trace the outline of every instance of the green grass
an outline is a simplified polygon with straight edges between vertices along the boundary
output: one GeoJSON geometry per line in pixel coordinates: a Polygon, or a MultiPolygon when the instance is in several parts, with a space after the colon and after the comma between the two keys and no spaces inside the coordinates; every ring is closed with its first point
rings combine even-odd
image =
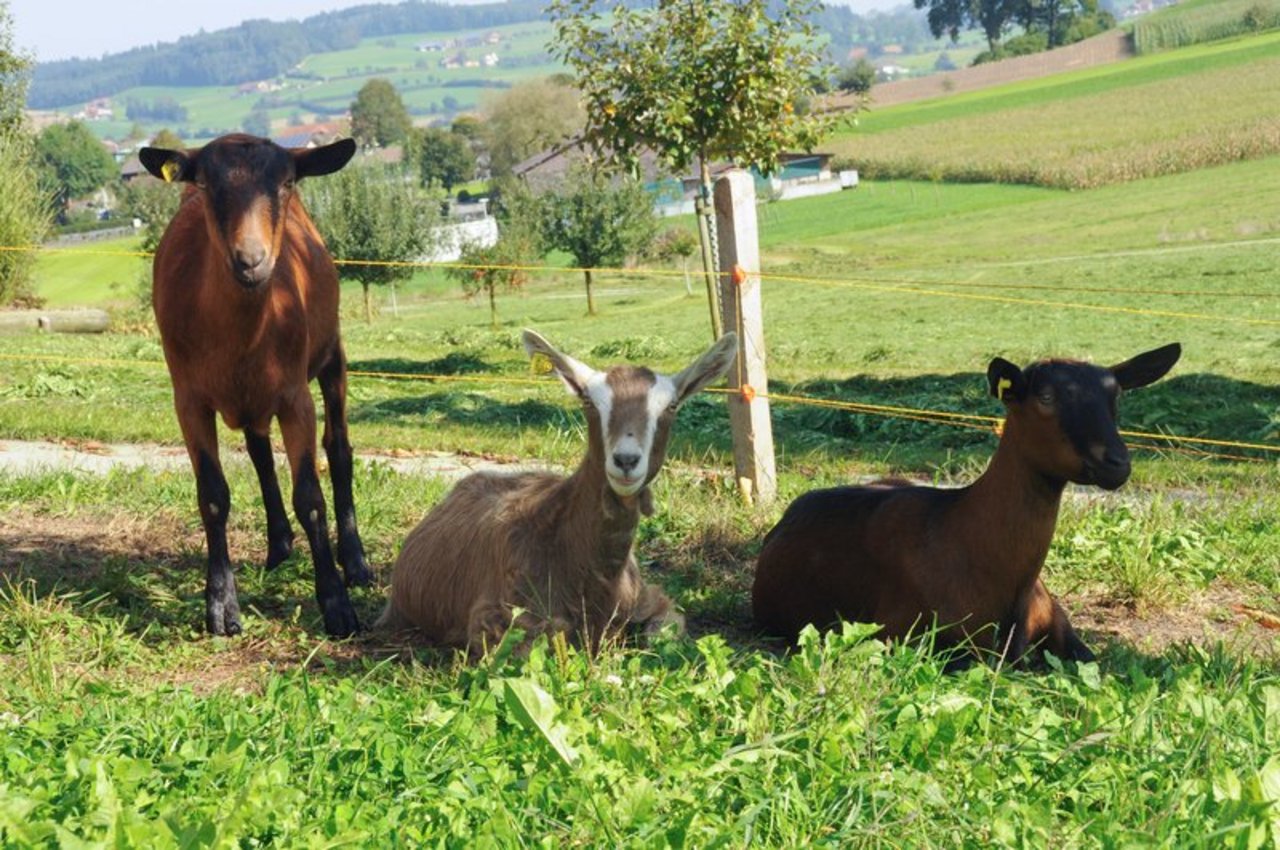
{"type": "MultiPolygon", "coordinates": [[[[774,405],[781,496],[773,507],[742,507],[731,479],[723,399],[706,393],[684,407],[637,546],[643,567],[687,612],[693,637],[584,655],[542,643],[523,661],[501,649],[477,666],[437,650],[386,644],[373,635],[337,644],[323,639],[305,546],[275,572],[265,572],[262,500],[249,464],[229,459],[230,541],[247,633],[232,641],[201,636],[204,544],[189,473],[0,476],[0,845],[135,846],[831,846],[1274,846],[1280,838],[1280,644],[1243,611],[1279,613],[1280,465],[1138,451],[1133,479],[1118,494],[1074,493],[1065,501],[1044,574],[1101,660],[1035,674],[978,666],[954,676],[925,647],[887,647],[851,627],[782,654],[751,631],[748,588],[759,540],[792,497],[868,473],[904,472],[951,483],[973,479],[996,444],[991,433],[800,405],[774,405]]],[[[981,377],[989,359],[1068,355],[1109,363],[1176,338],[1186,351],[1170,378],[1123,398],[1122,426],[1253,441],[1280,442],[1276,325],[1280,289],[1273,263],[1280,229],[1280,162],[1275,157],[1075,193],[1025,186],[866,181],[858,190],[760,208],[771,388],[776,392],[995,415],[981,377]]],[[[517,333],[530,325],[593,365],[630,359],[674,371],[707,344],[705,301],[686,296],[679,274],[599,276],[600,317],[586,319],[579,274],[539,271],[523,293],[499,296],[500,328],[433,269],[398,288],[401,316],[360,321],[358,287],[344,286],[344,338],[353,370],[453,375],[474,383],[351,377],[350,421],[357,453],[406,448],[461,451],[572,464],[583,451],[583,419],[553,379],[534,386],[498,382],[531,375],[517,333]]],[[[98,336],[0,337],[0,438],[179,441],[158,341],[138,312],[135,330],[98,336]]],[[[368,554],[383,582],[408,529],[446,492],[446,484],[360,461],[355,495],[368,554]]],[[[116,273],[102,256],[84,266],[82,291],[104,293],[116,273]]],[[[385,587],[353,594],[362,621],[376,617],[385,587]]]]}
{"type": "MultiPolygon", "coordinates": [[[[261,550],[260,507],[248,465],[232,466],[232,540],[248,631],[236,640],[199,638],[201,541],[190,476],[140,472],[103,477],[0,478],[0,513],[17,521],[4,538],[27,543],[0,566],[0,717],[6,740],[0,756],[0,838],[11,847],[82,840],[136,846],[350,843],[541,846],[844,846],[872,844],[923,846],[1095,846],[1120,841],[1181,845],[1212,835],[1231,846],[1255,846],[1280,837],[1280,677],[1273,663],[1223,648],[1103,646],[1103,661],[1037,675],[975,667],[960,675],[943,675],[943,659],[911,646],[890,651],[853,627],[824,639],[808,634],[794,655],[777,655],[741,629],[748,577],[739,560],[752,551],[765,519],[736,505],[731,491],[688,476],[665,474],[640,544],[653,570],[684,603],[700,638],[605,652],[595,659],[541,642],[525,662],[501,650],[474,668],[442,652],[386,646],[373,637],[334,646],[318,636],[306,557],[297,556],[270,575],[255,566],[261,550]]],[[[1115,565],[1147,559],[1184,598],[1228,582],[1274,581],[1276,491],[1272,482],[1201,504],[1139,503],[1111,512],[1070,504],[1049,565],[1050,582],[1070,601],[1091,586],[1126,599],[1115,565]]],[[[406,525],[441,494],[442,487],[362,466],[356,490],[371,556],[387,564],[406,525]]],[[[367,619],[378,609],[378,593],[359,593],[356,606],[367,619]]],[[[795,477],[783,484],[788,495],[811,484],[795,477]]]]}
{"type": "Polygon", "coordinates": [[[33,274],[38,281],[37,288],[40,297],[51,307],[82,306],[126,306],[135,303],[142,276],[150,274],[145,260],[128,254],[139,250],[140,237],[128,237],[123,239],[107,240],[75,246],[73,250],[49,249],[39,253],[33,274]]]}
{"type": "Polygon", "coordinates": [[[895,107],[859,119],[856,126],[834,139],[828,148],[849,157],[865,176],[1026,183],[1080,189],[1262,157],[1280,152],[1280,121],[1256,105],[1280,99],[1280,33],[1219,44],[964,95],[895,107]]]}

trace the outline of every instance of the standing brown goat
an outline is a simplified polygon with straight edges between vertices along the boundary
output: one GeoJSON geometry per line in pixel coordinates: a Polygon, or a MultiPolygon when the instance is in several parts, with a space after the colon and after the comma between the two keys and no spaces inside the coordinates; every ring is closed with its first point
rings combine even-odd
{"type": "Polygon", "coordinates": [[[283,507],[269,439],[271,420],[278,418],[292,473],[294,511],[307,534],[314,561],[317,597],[327,633],[345,637],[358,629],[355,612],[335,565],[315,462],[315,410],[308,383],[318,378],[325,405],[324,443],[331,469],[338,534],[338,560],[343,564],[347,584],[366,584],[372,581],[357,528],[352,496],[352,456],[346,424],[346,360],[338,332],[338,273],[296,190],[297,179],[334,173],[348,163],[356,148],[351,139],[312,149],[284,149],[265,139],[240,134],[221,137],[196,150],[141,149],[140,161],[155,177],[187,183],[180,206],[158,246],[154,262],[153,304],[173,385],[177,416],[197,480],[199,506],[207,540],[206,625],[210,634],[235,635],[242,628],[225,533],[231,498],[219,459],[215,416],[220,415],[227,427],[242,431],[261,485],[267,514],[269,569],[292,552],[293,533],[283,507]]]}
{"type": "Polygon", "coordinates": [[[469,648],[474,655],[495,644],[512,624],[515,607],[525,612],[517,622],[529,639],[541,632],[564,632],[592,647],[630,623],[652,630],[681,618],[660,588],[642,582],[633,552],[633,540],[640,513],[652,513],[648,487],[661,468],[677,409],[688,397],[726,372],[736,353],[736,334],[726,334],[682,372],[668,378],[643,367],[619,366],[602,373],[558,351],[536,333],[526,330],[522,338],[529,356],[545,356],[571,393],[582,399],[588,427],[588,451],[575,473],[567,477],[547,472],[510,474],[476,473],[463,480],[410,532],[394,568],[390,600],[378,625],[392,629],[416,627],[436,643],[469,648]]]}
{"type": "Polygon", "coordinates": [[[1116,429],[1116,403],[1120,390],[1146,386],[1163,376],[1180,357],[1180,346],[1173,343],[1107,369],[1076,361],[1044,360],[1023,370],[998,357],[988,367],[989,390],[1007,406],[1003,435],[987,470],[973,485],[955,490],[910,485],[900,481],[813,491],[795,500],[766,538],[757,564],[752,606],[757,622],[769,632],[793,639],[806,623],[825,628],[840,619],[880,624],[883,638],[900,638],[938,624],[937,643],[946,646],[991,646],[1014,663],[1034,644],[1062,658],[1085,660],[1093,658],[1039,578],[1052,538],[1063,490],[1068,481],[1115,490],[1130,474],[1129,454],[1116,429]]]}

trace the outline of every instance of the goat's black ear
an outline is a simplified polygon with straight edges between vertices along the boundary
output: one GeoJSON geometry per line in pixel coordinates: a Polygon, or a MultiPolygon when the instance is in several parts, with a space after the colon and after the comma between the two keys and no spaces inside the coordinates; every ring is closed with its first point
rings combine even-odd
{"type": "Polygon", "coordinates": [[[338,171],[348,163],[356,151],[356,142],[349,138],[337,141],[330,144],[309,149],[294,149],[290,151],[295,163],[295,173],[298,178],[322,176],[338,171]]]}
{"type": "Polygon", "coordinates": [[[671,378],[676,388],[676,402],[681,403],[690,396],[728,372],[738,353],[738,338],[735,332],[730,331],[726,333],[710,347],[693,363],[671,378]]]}
{"type": "Polygon", "coordinates": [[[1179,359],[1181,354],[1181,347],[1179,343],[1174,343],[1143,353],[1110,368],[1118,384],[1124,389],[1132,389],[1149,385],[1165,375],[1179,359]]]}
{"type": "Polygon", "coordinates": [[[570,393],[585,398],[587,393],[587,383],[596,370],[560,352],[538,333],[526,328],[522,334],[524,348],[536,366],[539,361],[550,364],[550,368],[555,371],[570,393]]]}
{"type": "Polygon", "coordinates": [[[195,157],[188,151],[149,147],[143,147],[139,152],[139,159],[144,168],[152,175],[167,182],[192,182],[196,177],[195,157]]]}
{"type": "Polygon", "coordinates": [[[1002,401],[1014,401],[1021,400],[1025,393],[1025,380],[1021,369],[1014,364],[1002,358],[997,357],[992,360],[987,371],[988,384],[991,395],[1002,401]]]}

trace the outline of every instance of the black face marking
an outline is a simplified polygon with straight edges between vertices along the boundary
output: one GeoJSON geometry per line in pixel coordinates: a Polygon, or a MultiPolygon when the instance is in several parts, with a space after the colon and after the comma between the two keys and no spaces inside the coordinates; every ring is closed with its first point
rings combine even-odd
{"type": "Polygon", "coordinates": [[[259,202],[265,202],[268,219],[263,237],[267,244],[253,247],[267,250],[267,265],[274,263],[273,249],[276,235],[280,230],[284,207],[294,176],[294,160],[286,150],[266,141],[246,137],[242,139],[226,140],[206,145],[200,152],[197,164],[197,182],[206,194],[217,229],[233,258],[243,229],[253,232],[254,228],[245,228],[246,217],[254,215],[259,202]]]}
{"type": "Polygon", "coordinates": [[[1128,476],[1129,460],[1128,451],[1118,432],[1116,421],[1116,403],[1119,386],[1107,370],[1085,363],[1069,361],[1050,361],[1032,365],[1025,372],[1031,398],[1049,414],[1055,416],[1060,429],[1081,459],[1086,481],[1108,487],[1117,486],[1128,476]]]}

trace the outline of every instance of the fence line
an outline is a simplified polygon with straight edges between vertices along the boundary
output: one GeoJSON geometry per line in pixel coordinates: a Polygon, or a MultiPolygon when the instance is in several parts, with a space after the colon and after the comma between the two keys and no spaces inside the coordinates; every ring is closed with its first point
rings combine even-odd
{"type": "MultiPolygon", "coordinates": [[[[1280,327],[1280,320],[1110,305],[1089,304],[1054,300],[949,291],[930,287],[957,287],[999,289],[1044,289],[1060,291],[1084,291],[1103,294],[1134,295],[1207,296],[1208,292],[1193,290],[1160,290],[1052,287],[1033,284],[984,284],[973,281],[937,281],[907,282],[891,278],[824,278],[758,273],[760,279],[896,294],[906,293],[916,295],[1019,305],[1200,321],[1280,327]]],[[[625,276],[678,277],[683,279],[683,270],[640,268],[630,269],[599,267],[546,266],[514,264],[471,264],[435,261],[335,260],[337,265],[365,265],[385,267],[443,268],[560,273],[578,273],[587,272],[625,276]]],[[[49,249],[42,246],[0,246],[0,252],[36,251],[96,255],[150,257],[150,252],[69,248],[49,249]]],[[[1280,293],[1250,293],[1230,291],[1218,295],[1224,297],[1277,298],[1280,293]]]]}
{"type": "MultiPolygon", "coordinates": [[[[996,433],[1003,422],[1002,417],[831,399],[780,393],[758,394],[773,402],[909,420],[996,433]]],[[[1172,451],[1206,458],[1258,462],[1260,458],[1179,446],[1173,443],[1185,443],[1203,446],[1280,454],[1280,445],[1272,444],[1122,429],[1118,433],[1128,438],[1163,441],[1169,445],[1131,444],[1135,448],[1156,451],[1172,451]]],[[[423,381],[434,383],[469,383],[521,386],[555,387],[555,381],[548,378],[524,378],[492,374],[476,375],[449,375],[369,370],[349,370],[349,376],[379,380],[423,381]]],[[[0,361],[21,362],[37,361],[94,366],[134,366],[159,367],[165,365],[162,360],[94,358],[36,354],[20,355],[0,353],[0,361]]],[[[714,386],[706,391],[725,396],[736,391],[714,386]]]]}

